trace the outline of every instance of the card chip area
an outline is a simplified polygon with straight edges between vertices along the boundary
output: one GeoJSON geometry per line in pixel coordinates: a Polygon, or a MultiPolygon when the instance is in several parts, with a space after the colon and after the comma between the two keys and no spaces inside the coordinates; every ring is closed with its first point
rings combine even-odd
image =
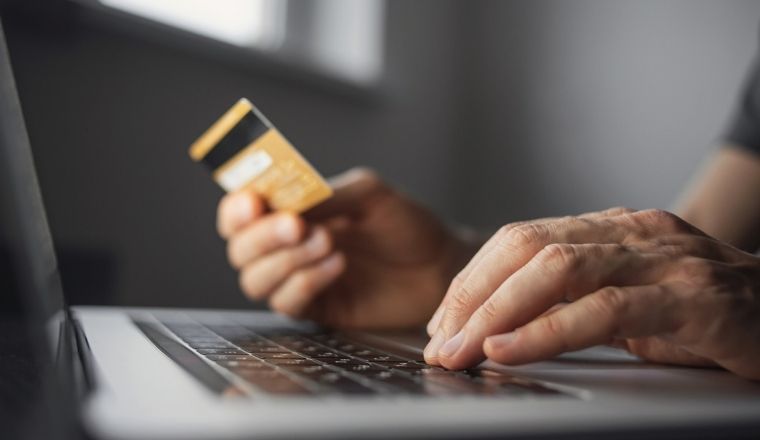
{"type": "Polygon", "coordinates": [[[207,130],[190,148],[190,156],[194,161],[203,163],[211,172],[214,180],[226,191],[231,192],[249,187],[262,196],[272,209],[302,212],[312,207],[331,196],[332,190],[322,177],[300,154],[280,132],[246,99],[241,99],[207,130]]]}

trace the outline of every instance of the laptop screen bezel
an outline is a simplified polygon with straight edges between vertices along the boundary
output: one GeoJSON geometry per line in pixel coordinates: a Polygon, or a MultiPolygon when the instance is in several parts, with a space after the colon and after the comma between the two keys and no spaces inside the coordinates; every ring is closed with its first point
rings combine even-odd
{"type": "Polygon", "coordinates": [[[11,266],[18,284],[17,294],[23,310],[20,317],[24,322],[40,370],[44,370],[43,392],[51,408],[51,420],[44,421],[52,427],[64,428],[71,425],[78,411],[78,396],[74,372],[78,370],[75,334],[70,313],[66,304],[51,235],[34,164],[33,156],[17,90],[3,26],[4,17],[0,16],[0,189],[3,193],[0,199],[5,204],[2,208],[4,227],[13,232],[6,238],[11,266]]]}

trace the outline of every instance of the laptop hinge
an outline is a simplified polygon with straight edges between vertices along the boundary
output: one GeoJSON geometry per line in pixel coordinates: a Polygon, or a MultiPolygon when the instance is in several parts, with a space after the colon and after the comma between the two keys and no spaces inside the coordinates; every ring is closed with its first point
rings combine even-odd
{"type": "Polygon", "coordinates": [[[76,355],[75,364],[75,378],[79,389],[85,394],[95,389],[95,378],[93,370],[93,358],[89,344],[85,334],[78,320],[70,316],[69,320],[71,328],[73,332],[74,347],[76,355]]]}

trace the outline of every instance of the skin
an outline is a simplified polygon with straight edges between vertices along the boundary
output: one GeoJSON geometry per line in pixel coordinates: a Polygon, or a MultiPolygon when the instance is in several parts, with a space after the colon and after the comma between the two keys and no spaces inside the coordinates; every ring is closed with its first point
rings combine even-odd
{"type": "MultiPolygon", "coordinates": [[[[749,379],[760,380],[760,259],[707,234],[675,214],[659,210],[639,211],[618,208],[598,213],[506,225],[497,232],[454,279],[427,328],[432,338],[424,352],[427,362],[454,369],[472,366],[486,357],[505,364],[520,364],[548,359],[562,353],[608,342],[654,362],[700,366],[719,365],[749,379]]],[[[750,248],[756,243],[760,194],[760,159],[742,150],[727,148],[718,152],[682,203],[683,216],[741,247],[750,248]]]]}
{"type": "Polygon", "coordinates": [[[751,250],[757,243],[760,206],[760,159],[738,149],[726,148],[717,153],[680,205],[681,217],[660,210],[638,211],[620,208],[573,217],[553,218],[505,225],[475,253],[480,242],[448,229],[425,209],[388,186],[367,170],[353,170],[333,180],[336,196],[303,216],[269,212],[261,199],[251,192],[234,193],[223,198],[218,209],[218,233],[227,240],[230,263],[240,271],[240,286],[249,299],[267,301],[273,311],[341,328],[393,328],[421,326],[436,309],[426,328],[433,337],[425,352],[427,362],[455,369],[473,366],[486,357],[505,364],[520,364],[550,358],[560,353],[605,343],[616,345],[651,361],[696,366],[721,366],[749,379],[760,379],[760,260],[732,245],[751,250]]]}
{"type": "Polygon", "coordinates": [[[711,157],[702,171],[696,175],[693,183],[675,210],[683,219],[697,226],[709,235],[752,253],[760,247],[760,191],[760,157],[742,148],[726,146],[711,157]]]}
{"type": "Polygon", "coordinates": [[[355,169],[333,179],[334,196],[302,217],[291,213],[273,213],[268,211],[262,199],[248,190],[223,197],[218,210],[218,231],[228,242],[228,257],[232,266],[239,270],[241,290],[252,300],[267,301],[273,310],[297,318],[307,318],[328,326],[346,328],[394,328],[419,327],[428,319],[438,305],[449,281],[474,251],[460,235],[449,230],[431,213],[385,184],[371,170],[355,169]]]}

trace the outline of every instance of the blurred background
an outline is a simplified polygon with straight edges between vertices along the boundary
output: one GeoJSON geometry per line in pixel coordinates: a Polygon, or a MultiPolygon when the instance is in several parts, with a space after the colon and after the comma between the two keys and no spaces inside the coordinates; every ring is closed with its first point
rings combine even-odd
{"type": "Polygon", "coordinates": [[[249,97],[326,176],[360,164],[376,168],[389,182],[425,203],[449,222],[467,224],[489,231],[506,222],[540,216],[578,213],[618,205],[640,208],[671,206],[705,156],[717,145],[757,46],[760,2],[733,0],[533,0],[529,1],[449,0],[96,0],[4,1],[0,5],[17,81],[70,301],[89,304],[252,307],[238,291],[236,274],[226,265],[224,246],[214,229],[216,203],[222,194],[205,171],[187,158],[188,145],[239,97],[249,97]]]}

